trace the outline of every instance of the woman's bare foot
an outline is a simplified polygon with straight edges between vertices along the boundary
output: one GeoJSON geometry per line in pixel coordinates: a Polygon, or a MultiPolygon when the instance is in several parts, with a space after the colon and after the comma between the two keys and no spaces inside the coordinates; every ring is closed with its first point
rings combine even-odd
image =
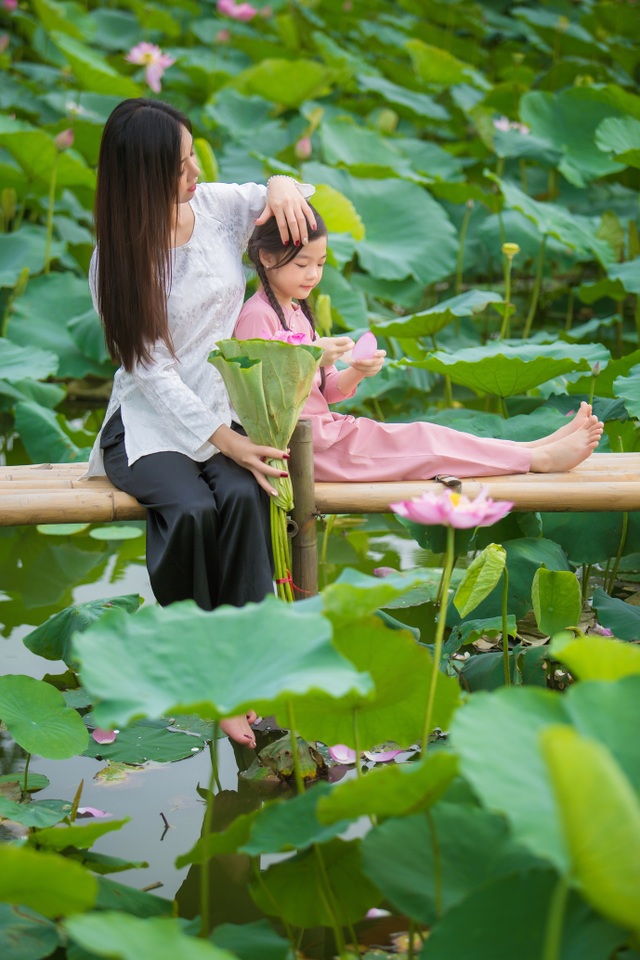
{"type": "Polygon", "coordinates": [[[250,711],[243,716],[234,717],[223,720],[219,723],[220,727],[229,738],[244,746],[255,748],[256,744],[255,735],[250,725],[258,719],[255,711],[250,711]]]}
{"type": "Polygon", "coordinates": [[[590,417],[584,421],[579,429],[575,430],[555,441],[532,449],[531,472],[564,472],[570,470],[589,457],[598,444],[603,433],[603,424],[599,421],[592,423],[590,417]]]}
{"type": "Polygon", "coordinates": [[[591,405],[584,401],[582,401],[579,409],[575,416],[567,423],[551,434],[539,439],[535,441],[524,442],[524,445],[534,448],[550,444],[555,442],[579,430],[586,422],[597,423],[599,422],[592,412],[591,405]]]}

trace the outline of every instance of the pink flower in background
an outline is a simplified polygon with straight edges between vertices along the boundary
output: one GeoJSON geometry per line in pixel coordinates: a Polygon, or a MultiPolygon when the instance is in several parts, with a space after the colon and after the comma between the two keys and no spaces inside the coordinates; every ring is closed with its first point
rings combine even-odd
{"type": "Polygon", "coordinates": [[[100,744],[108,744],[112,743],[116,740],[117,732],[119,731],[112,731],[99,728],[95,728],[92,732],[92,736],[95,741],[100,744]]]}
{"type": "Polygon", "coordinates": [[[276,340],[295,345],[298,345],[304,342],[304,334],[302,333],[282,329],[273,334],[268,331],[263,331],[263,339],[276,340]]]}
{"type": "Polygon", "coordinates": [[[74,139],[74,133],[73,129],[69,128],[62,131],[55,137],[54,142],[57,149],[62,152],[68,149],[73,145],[74,139]]]}
{"type": "Polygon", "coordinates": [[[473,528],[480,526],[490,526],[508,514],[513,506],[511,502],[495,502],[486,495],[484,487],[474,500],[470,500],[467,496],[454,493],[448,490],[441,493],[427,492],[411,500],[390,504],[390,508],[399,515],[411,521],[426,525],[439,525],[450,526],[458,529],[473,528]]]}
{"type": "Polygon", "coordinates": [[[2,0],[2,5],[5,10],[12,12],[16,10],[18,5],[18,0],[2,0]]]}
{"type": "Polygon", "coordinates": [[[161,79],[166,69],[175,63],[175,59],[168,54],[163,53],[157,45],[146,42],[141,42],[132,48],[125,57],[128,62],[145,66],[145,79],[150,89],[157,93],[161,92],[161,79]]]}
{"type": "Polygon", "coordinates": [[[495,129],[505,132],[512,130],[516,130],[523,135],[528,135],[530,132],[530,128],[525,124],[520,123],[516,121],[511,121],[505,116],[501,116],[493,120],[493,124],[495,129]]]}
{"type": "Polygon", "coordinates": [[[382,578],[395,574],[399,573],[400,571],[394,568],[386,566],[382,566],[373,569],[373,575],[377,577],[382,578]]]}
{"type": "Polygon", "coordinates": [[[217,4],[217,8],[219,12],[234,19],[242,21],[248,21],[254,18],[259,11],[247,2],[237,4],[232,0],[218,0],[217,4]]]}
{"type": "Polygon", "coordinates": [[[607,637],[614,637],[613,631],[608,628],[602,626],[596,621],[589,629],[589,633],[593,635],[607,637]]]}
{"type": "Polygon", "coordinates": [[[297,141],[294,147],[295,156],[299,159],[304,160],[310,158],[312,151],[312,146],[310,138],[308,136],[304,136],[297,141]]]}
{"type": "Polygon", "coordinates": [[[225,28],[220,30],[216,35],[215,39],[217,43],[223,44],[228,43],[230,39],[231,35],[229,30],[225,28]]]}
{"type": "Polygon", "coordinates": [[[9,34],[2,34],[0,37],[0,54],[4,53],[8,47],[10,42],[9,34]]]}

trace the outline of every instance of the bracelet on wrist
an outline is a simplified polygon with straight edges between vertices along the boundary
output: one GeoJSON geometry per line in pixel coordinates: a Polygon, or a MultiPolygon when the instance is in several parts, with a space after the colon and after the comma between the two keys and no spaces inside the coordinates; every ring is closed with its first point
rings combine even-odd
{"type": "Polygon", "coordinates": [[[273,175],[268,178],[267,183],[267,188],[272,181],[278,179],[285,179],[290,181],[297,185],[298,181],[294,177],[287,175],[283,175],[273,175]]]}

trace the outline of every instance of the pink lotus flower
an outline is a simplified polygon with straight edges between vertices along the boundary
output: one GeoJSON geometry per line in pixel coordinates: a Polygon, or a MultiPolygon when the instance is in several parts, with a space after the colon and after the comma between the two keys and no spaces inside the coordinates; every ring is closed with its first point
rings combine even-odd
{"type": "Polygon", "coordinates": [[[228,43],[231,37],[230,31],[225,28],[218,31],[215,37],[216,42],[222,44],[228,43]]]}
{"type": "Polygon", "coordinates": [[[312,150],[312,146],[310,137],[304,136],[297,141],[294,147],[294,151],[295,155],[298,159],[305,160],[311,156],[312,150]]]}
{"type": "Polygon", "coordinates": [[[157,45],[146,42],[141,42],[132,48],[125,57],[128,62],[145,66],[145,79],[150,89],[156,93],[161,92],[161,79],[166,69],[175,63],[175,59],[168,54],[163,53],[157,45]]]}
{"type": "Polygon", "coordinates": [[[107,812],[101,810],[97,808],[88,806],[89,807],[78,807],[77,812],[77,817],[86,817],[101,818],[111,816],[111,814],[107,812]]]}
{"type": "Polygon", "coordinates": [[[449,490],[437,494],[429,492],[411,500],[390,504],[390,508],[399,515],[414,522],[426,525],[439,525],[450,526],[458,529],[473,528],[480,526],[490,526],[508,514],[514,504],[509,501],[495,502],[486,495],[486,489],[482,488],[480,493],[473,501],[464,495],[453,493],[449,490]]]}
{"type": "Polygon", "coordinates": [[[218,0],[217,4],[217,8],[219,12],[232,18],[241,21],[249,21],[257,15],[259,11],[247,2],[237,4],[232,0],[218,0]]]}
{"type": "Polygon", "coordinates": [[[589,633],[593,635],[601,636],[606,637],[614,637],[613,631],[608,628],[602,626],[596,622],[589,628],[589,633]]]}
{"type": "Polygon", "coordinates": [[[263,339],[276,340],[294,345],[298,345],[304,342],[305,336],[303,333],[282,329],[273,334],[268,331],[263,331],[262,337],[263,339]]]}
{"type": "Polygon", "coordinates": [[[530,132],[530,128],[525,124],[520,123],[516,121],[510,121],[506,116],[502,116],[493,120],[493,124],[495,129],[505,132],[512,130],[516,130],[523,135],[528,135],[530,132]]]}
{"type": "Polygon", "coordinates": [[[102,744],[108,744],[113,743],[116,739],[117,731],[106,730],[101,728],[97,728],[92,731],[92,736],[95,742],[102,744]]]}
{"type": "Polygon", "coordinates": [[[16,10],[18,5],[18,0],[3,0],[2,5],[5,10],[12,12],[16,10]]]}
{"type": "Polygon", "coordinates": [[[55,137],[54,142],[58,151],[63,152],[71,147],[74,141],[74,133],[73,129],[69,128],[62,131],[55,137]]]}
{"type": "Polygon", "coordinates": [[[391,575],[399,573],[397,569],[386,566],[382,566],[373,569],[373,575],[380,578],[384,578],[391,575]]]}

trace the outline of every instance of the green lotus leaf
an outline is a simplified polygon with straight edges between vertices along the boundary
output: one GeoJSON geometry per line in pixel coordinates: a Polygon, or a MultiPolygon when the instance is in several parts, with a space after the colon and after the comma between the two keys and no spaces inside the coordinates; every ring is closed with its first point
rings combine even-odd
{"type": "Polygon", "coordinates": [[[568,372],[589,369],[590,365],[586,358],[576,358],[575,346],[566,344],[546,345],[523,344],[515,347],[498,342],[488,346],[458,350],[453,354],[438,351],[423,360],[415,361],[401,360],[401,364],[428,370],[449,376],[453,382],[461,384],[477,391],[505,398],[531,389],[568,372]]]}
{"type": "Polygon", "coordinates": [[[30,458],[33,463],[61,463],[87,460],[92,446],[78,447],[67,431],[68,424],[63,414],[57,414],[32,401],[21,401],[15,407],[15,425],[30,458]]]}
{"type": "Polygon", "coordinates": [[[0,955],[16,960],[40,960],[51,955],[61,942],[61,935],[54,923],[45,919],[43,915],[20,905],[0,903],[0,955]]]}
{"type": "Polygon", "coordinates": [[[201,611],[192,601],[176,603],[166,608],[148,607],[131,617],[119,610],[112,610],[73,640],[73,654],[80,659],[83,684],[99,703],[94,710],[95,722],[105,728],[124,725],[138,716],[160,717],[181,713],[197,713],[212,720],[235,715],[252,708],[267,716],[277,708],[286,712],[286,703],[302,698],[311,691],[322,691],[326,711],[332,699],[352,694],[356,699],[368,693],[372,685],[366,675],[358,672],[331,646],[331,624],[318,613],[302,612],[299,605],[285,605],[270,597],[260,604],[250,604],[240,609],[224,606],[212,612],[201,611]],[[175,635],[189,635],[189,644],[176,649],[175,635]]]}
{"type": "Polygon", "coordinates": [[[569,633],[555,636],[551,646],[552,655],[566,665],[572,674],[582,681],[597,680],[616,680],[626,677],[640,674],[640,649],[637,645],[608,637],[594,636],[574,636],[569,633]]]}
{"type": "Polygon", "coordinates": [[[142,92],[141,87],[130,78],[123,75],[113,68],[97,51],[79,40],[54,30],[50,35],[53,42],[68,62],[76,78],[81,89],[97,93],[125,97],[139,97],[142,92]]]}
{"type": "Polygon", "coordinates": [[[68,150],[60,154],[50,134],[24,121],[5,115],[0,118],[0,147],[4,147],[13,156],[29,179],[40,184],[49,184],[53,167],[57,162],[57,172],[56,181],[59,186],[84,186],[92,189],[95,185],[95,174],[74,150],[68,150]]]}
{"type": "Polygon", "coordinates": [[[318,805],[333,792],[334,788],[327,783],[318,783],[310,790],[289,800],[277,802],[263,807],[256,819],[252,822],[249,839],[239,847],[239,851],[252,855],[272,854],[294,850],[300,851],[313,845],[327,842],[345,830],[348,825],[347,820],[333,821],[328,826],[326,821],[320,822],[317,813],[318,805]]]}
{"type": "Polygon", "coordinates": [[[357,243],[356,247],[361,264],[372,276],[384,280],[401,280],[411,275],[424,285],[443,279],[455,269],[457,250],[456,232],[444,208],[417,184],[395,179],[380,179],[356,178],[347,171],[312,162],[303,165],[303,176],[311,182],[328,184],[348,197],[354,205],[365,226],[365,238],[357,243]],[[402,231],[390,231],[390,224],[402,221],[402,231]]]}
{"type": "Polygon", "coordinates": [[[497,585],[501,579],[506,565],[506,552],[503,547],[497,544],[491,543],[479,554],[475,557],[467,569],[454,597],[454,604],[462,617],[473,611],[489,594],[497,585]]]}
{"type": "MultiPolygon", "coordinates": [[[[561,546],[570,561],[577,566],[584,564],[605,563],[611,557],[615,557],[619,548],[622,531],[622,515],[605,512],[599,513],[585,512],[557,513],[543,513],[543,535],[546,539],[553,540],[561,546]]],[[[621,639],[630,638],[616,632],[621,639]]],[[[628,604],[623,604],[627,609],[631,609],[628,604]]],[[[564,626],[570,625],[569,620],[564,626]]]]}
{"type": "Polygon", "coordinates": [[[498,294],[491,291],[471,290],[460,295],[441,302],[425,311],[396,319],[371,322],[371,328],[374,332],[384,336],[392,336],[401,338],[434,336],[455,318],[467,317],[480,313],[491,303],[504,304],[503,298],[498,294]]]}
{"type": "Polygon", "coordinates": [[[366,776],[343,781],[320,799],[317,805],[317,817],[322,823],[339,824],[345,819],[356,819],[365,815],[381,818],[407,816],[436,803],[449,787],[457,773],[457,759],[453,754],[442,752],[430,753],[421,761],[408,764],[389,764],[369,771],[366,776]]]}
{"type": "Polygon", "coordinates": [[[0,338],[0,377],[11,382],[19,382],[27,378],[43,379],[56,373],[58,365],[58,359],[52,352],[19,346],[4,338],[0,338]]]}
{"type": "Polygon", "coordinates": [[[636,168],[640,167],[640,121],[630,116],[624,117],[607,117],[597,126],[595,141],[599,149],[605,153],[612,154],[618,162],[627,164],[636,168]]]}
{"type": "Polygon", "coordinates": [[[47,917],[54,918],[91,909],[95,905],[97,892],[97,879],[79,864],[55,854],[23,848],[4,843],[0,847],[0,901],[23,905],[37,911],[47,917]]]}
{"type": "MultiPolygon", "coordinates": [[[[189,864],[206,864],[212,857],[216,856],[236,853],[242,844],[248,841],[252,824],[259,815],[259,811],[255,810],[249,813],[236,816],[225,830],[213,832],[200,837],[189,851],[179,856],[176,860],[176,867],[180,869],[189,864]]],[[[219,794],[213,798],[214,810],[219,794]]]]}
{"type": "MultiPolygon", "coordinates": [[[[325,184],[319,184],[313,196],[313,204],[323,217],[330,235],[334,233],[349,233],[357,240],[362,240],[365,235],[365,229],[362,221],[351,201],[337,190],[325,184]]],[[[331,243],[331,236],[328,241],[331,243]]]]}
{"type": "Polygon", "coordinates": [[[243,960],[250,960],[255,957],[261,960],[290,960],[291,954],[291,946],[289,940],[283,938],[274,930],[270,922],[266,919],[248,923],[225,923],[217,925],[210,939],[217,947],[231,951],[235,955],[243,960]]]}
{"type": "Polygon", "coordinates": [[[87,745],[88,735],[85,725],[76,710],[67,707],[61,693],[48,683],[21,675],[5,675],[0,678],[0,716],[12,736],[24,750],[52,759],[61,759],[70,757],[82,752],[87,745]]]}
{"type": "MultiPolygon", "coordinates": [[[[46,233],[42,227],[31,224],[26,224],[12,234],[0,234],[0,287],[15,287],[20,279],[22,271],[26,268],[31,276],[40,273],[44,269],[45,259],[46,233]]],[[[63,244],[55,240],[51,245],[50,254],[52,260],[58,259],[63,255],[65,248],[63,244]]]]}
{"type": "Polygon", "coordinates": [[[59,823],[70,814],[72,807],[71,802],[52,799],[24,803],[12,801],[0,795],[0,818],[6,818],[29,828],[47,828],[59,823]]]}
{"type": "Polygon", "coordinates": [[[593,608],[597,612],[599,621],[602,625],[612,630],[615,636],[620,639],[632,641],[640,638],[640,610],[634,605],[628,603],[619,598],[612,597],[599,587],[594,591],[593,600],[593,608]]]}
{"type": "Polygon", "coordinates": [[[74,823],[69,825],[50,827],[40,830],[36,834],[32,834],[28,841],[31,845],[41,848],[54,851],[62,851],[68,848],[75,848],[81,850],[87,850],[99,839],[109,833],[120,830],[124,825],[131,821],[129,817],[121,820],[97,821],[81,824],[74,823]]]}
{"type": "Polygon", "coordinates": [[[250,888],[253,899],[264,913],[281,917],[287,922],[300,927],[330,926],[335,918],[340,925],[357,922],[371,907],[380,903],[381,896],[374,884],[363,875],[360,864],[360,840],[346,841],[334,839],[327,843],[302,852],[292,858],[269,867],[250,888]],[[331,889],[334,911],[327,904],[326,886],[331,889]]]}
{"type": "Polygon", "coordinates": [[[418,39],[410,39],[406,44],[416,72],[425,83],[435,86],[450,87],[457,84],[470,84],[484,90],[489,89],[490,85],[484,76],[468,63],[461,61],[447,50],[427,44],[418,39]]]}
{"type": "Polygon", "coordinates": [[[447,120],[450,116],[445,107],[435,101],[431,96],[394,83],[384,77],[366,73],[361,73],[356,79],[359,87],[362,91],[379,93],[385,103],[391,103],[408,109],[418,116],[436,120],[447,120]]]}
{"type": "MultiPolygon", "coordinates": [[[[402,818],[391,818],[369,832],[363,841],[362,851],[363,869],[396,909],[422,923],[433,924],[442,912],[446,916],[452,907],[473,892],[477,895],[490,880],[507,875],[512,878],[514,871],[532,866],[535,860],[528,851],[516,845],[503,818],[468,803],[449,803],[446,799],[435,805],[429,812],[402,818]]],[[[476,956],[472,953],[451,956],[476,956]]]]}
{"type": "Polygon", "coordinates": [[[533,134],[549,141],[562,153],[563,158],[558,167],[561,173],[577,187],[584,187],[593,180],[619,171],[624,168],[620,163],[607,157],[596,144],[596,131],[602,120],[617,112],[609,105],[594,97],[587,85],[554,92],[536,90],[523,94],[520,103],[520,114],[522,121],[530,127],[533,134]]]}
{"type": "Polygon", "coordinates": [[[75,632],[82,632],[112,608],[117,607],[131,613],[138,609],[142,601],[138,593],[76,603],[53,616],[23,638],[24,645],[34,653],[49,660],[63,660],[69,665],[71,661],[71,639],[75,632]]]}
{"type": "Polygon", "coordinates": [[[621,282],[624,288],[627,293],[640,294],[640,256],[623,263],[610,264],[607,268],[607,272],[610,279],[621,282]]]}
{"type": "Polygon", "coordinates": [[[33,0],[33,6],[39,20],[48,32],[56,30],[78,39],[94,40],[95,29],[89,17],[78,7],[60,3],[53,0],[33,0]]]}
{"type": "Polygon", "coordinates": [[[65,923],[66,930],[71,939],[93,955],[108,957],[112,960],[139,960],[143,957],[152,957],[156,960],[198,960],[235,960],[233,955],[209,942],[187,934],[183,931],[180,919],[162,917],[140,918],[118,911],[105,910],[85,916],[70,917],[65,923]]]}
{"type": "Polygon", "coordinates": [[[608,243],[598,237],[599,220],[571,213],[560,205],[548,202],[536,201],[513,184],[490,173],[485,175],[497,184],[504,198],[505,205],[520,212],[535,224],[542,236],[552,236],[584,256],[594,257],[606,268],[614,260],[614,251],[608,243]]]}
{"type": "Polygon", "coordinates": [[[541,732],[543,755],[548,766],[571,860],[572,875],[585,899],[608,919],[640,934],[640,802],[630,783],[607,749],[598,742],[582,736],[570,727],[553,726],[541,732]],[[584,797],[589,797],[589,805],[584,803],[584,797]]]}
{"type": "MultiPolygon", "coordinates": [[[[371,617],[355,620],[335,629],[334,645],[359,670],[367,670],[373,679],[376,691],[365,700],[347,696],[328,709],[320,698],[311,694],[296,706],[295,717],[296,729],[307,740],[317,739],[328,744],[342,743],[354,748],[368,749],[389,739],[408,747],[421,737],[424,712],[433,666],[431,654],[406,631],[390,630],[378,618],[371,617]],[[357,726],[358,745],[353,726],[357,726]]],[[[460,698],[459,685],[454,678],[441,675],[438,679],[432,725],[447,730],[460,698]]]]}
{"type": "Polygon", "coordinates": [[[540,630],[549,636],[553,636],[559,632],[579,623],[582,610],[582,595],[580,585],[574,573],[567,571],[554,571],[541,567],[536,572],[532,585],[532,600],[537,624],[540,630]]]}
{"type": "Polygon", "coordinates": [[[267,58],[236,75],[231,82],[232,87],[244,95],[258,94],[266,99],[288,107],[298,107],[306,100],[325,95],[330,92],[335,79],[334,71],[322,64],[308,59],[289,60],[285,59],[267,58]],[[291,82],[295,75],[295,83],[291,82]]]}
{"type": "Polygon", "coordinates": [[[98,743],[91,737],[84,755],[110,761],[122,762],[130,764],[142,764],[148,761],[161,762],[173,762],[193,756],[205,748],[206,742],[203,738],[178,731],[171,731],[166,728],[152,725],[147,721],[140,721],[122,730],[119,730],[116,739],[111,743],[98,743]]]}

